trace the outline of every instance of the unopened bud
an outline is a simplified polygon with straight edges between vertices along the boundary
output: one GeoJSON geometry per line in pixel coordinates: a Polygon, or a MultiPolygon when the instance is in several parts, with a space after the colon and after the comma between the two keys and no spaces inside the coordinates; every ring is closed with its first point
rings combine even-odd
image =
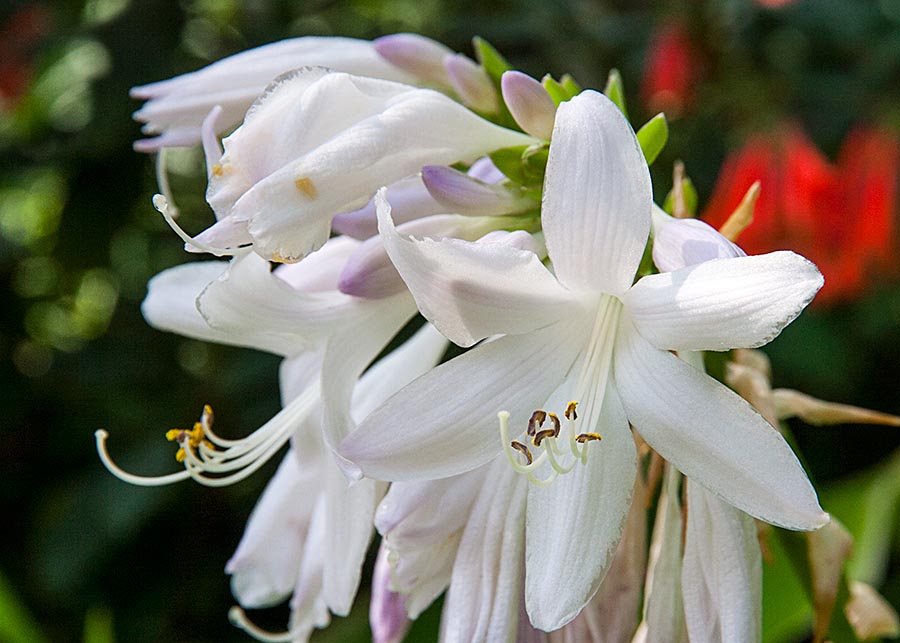
{"type": "Polygon", "coordinates": [[[518,71],[506,71],[501,78],[501,89],[504,102],[515,120],[525,132],[540,139],[550,140],[555,120],[556,107],[552,99],[542,84],[538,81],[525,74],[518,71]]]}
{"type": "MultiPolygon", "coordinates": [[[[392,206],[392,214],[396,223],[400,224],[414,219],[447,212],[446,206],[436,201],[424,184],[419,175],[408,177],[387,186],[387,198],[392,206]]],[[[372,199],[360,209],[336,215],[332,221],[332,230],[364,241],[378,233],[374,199],[372,199]]]]}
{"type": "Polygon", "coordinates": [[[400,643],[409,629],[411,622],[407,615],[404,596],[391,590],[391,571],[386,548],[383,543],[379,550],[373,573],[371,598],[369,614],[373,643],[400,643]]]}
{"type": "Polygon", "coordinates": [[[422,171],[422,181],[432,197],[446,207],[446,211],[468,215],[492,216],[520,212],[536,207],[537,204],[519,191],[502,186],[489,184],[474,178],[467,174],[446,166],[425,166],[422,171]]]}
{"type": "Polygon", "coordinates": [[[454,55],[453,51],[444,45],[434,40],[417,34],[407,33],[399,33],[379,38],[373,41],[375,49],[380,56],[395,66],[415,76],[424,82],[437,84],[446,87],[452,85],[444,63],[444,58],[449,55],[454,55]]]}
{"type": "Polygon", "coordinates": [[[443,62],[451,84],[464,104],[478,112],[490,114],[498,112],[499,106],[499,99],[497,91],[484,69],[469,58],[461,54],[453,54],[445,57],[443,62]]]}

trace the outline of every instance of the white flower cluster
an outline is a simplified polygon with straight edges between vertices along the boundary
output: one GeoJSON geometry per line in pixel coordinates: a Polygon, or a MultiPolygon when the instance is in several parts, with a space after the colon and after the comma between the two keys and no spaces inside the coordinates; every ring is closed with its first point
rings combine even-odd
{"type": "MultiPolygon", "coordinates": [[[[306,641],[313,629],[350,610],[375,528],[382,538],[372,591],[371,622],[378,643],[402,640],[408,624],[445,591],[441,641],[755,641],[760,639],[760,552],[753,518],[794,530],[816,530],[828,521],[798,460],[778,431],[744,400],[704,372],[702,352],[758,347],[770,341],[804,309],[824,282],[815,265],[790,251],[750,257],[704,223],[671,218],[654,205],[646,152],[620,108],[603,93],[503,69],[482,42],[481,64],[421,36],[398,34],[370,42],[339,38],[298,38],[239,54],[193,73],[133,90],[147,102],[135,115],[154,137],[135,144],[143,152],[202,142],[207,159],[209,202],[217,221],[193,239],[179,230],[189,249],[232,259],[185,263],[152,279],[142,312],[152,326],[203,340],[251,347],[281,355],[282,411],[242,441],[214,434],[210,409],[191,430],[170,432],[185,470],[163,478],[143,478],[120,471],[105,452],[106,433],[97,433],[101,458],[119,477],[140,484],[162,484],[188,478],[213,486],[244,479],[289,443],[289,450],[253,513],[239,547],[226,567],[242,608],[267,607],[291,597],[291,621],[285,634],[262,632],[236,607],[231,618],[262,641],[306,641]],[[648,559],[645,530],[650,464],[666,462],[648,559]],[[379,361],[373,361],[417,314],[428,320],[412,337],[379,361]],[[440,365],[449,341],[472,349],[440,365]]],[[[154,201],[176,229],[163,196],[154,201]]]]}

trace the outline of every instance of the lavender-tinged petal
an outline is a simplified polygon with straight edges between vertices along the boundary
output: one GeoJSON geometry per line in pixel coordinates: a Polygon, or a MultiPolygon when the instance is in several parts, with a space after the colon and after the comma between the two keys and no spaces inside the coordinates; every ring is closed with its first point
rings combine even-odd
{"type": "Polygon", "coordinates": [[[550,140],[553,128],[556,112],[556,106],[551,98],[540,82],[519,71],[508,71],[501,77],[501,89],[504,101],[512,116],[523,130],[531,135],[544,140],[550,140]]]}
{"type": "Polygon", "coordinates": [[[436,41],[420,35],[411,33],[399,33],[382,37],[373,41],[374,48],[382,58],[399,68],[415,76],[425,82],[434,83],[445,87],[450,86],[450,80],[443,63],[444,57],[454,53],[451,49],[436,41]]]}
{"type": "Polygon", "coordinates": [[[412,622],[407,616],[404,596],[390,590],[391,570],[388,561],[388,551],[382,543],[377,556],[373,576],[369,615],[370,624],[372,631],[373,643],[401,643],[412,622]]]}
{"type": "Polygon", "coordinates": [[[537,203],[523,194],[504,187],[486,183],[450,167],[430,165],[422,168],[422,181],[433,198],[446,207],[447,211],[460,214],[488,216],[510,214],[537,208],[537,203]]]}
{"type": "Polygon", "coordinates": [[[710,260],[746,256],[744,251],[707,224],[696,219],[672,219],[655,233],[653,247],[653,261],[661,272],[669,272],[710,260]]]}
{"type": "Polygon", "coordinates": [[[452,54],[444,58],[444,65],[452,85],[464,104],[479,112],[486,113],[497,113],[499,106],[499,98],[496,89],[484,69],[476,63],[462,54],[452,54]]]}

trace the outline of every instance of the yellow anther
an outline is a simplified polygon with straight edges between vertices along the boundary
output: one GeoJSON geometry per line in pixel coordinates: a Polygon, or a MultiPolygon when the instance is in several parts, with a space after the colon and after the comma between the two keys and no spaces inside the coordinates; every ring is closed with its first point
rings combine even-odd
{"type": "Polygon", "coordinates": [[[546,438],[557,437],[557,432],[553,429],[544,429],[536,433],[532,441],[535,447],[540,447],[542,441],[546,438]]]}
{"type": "Polygon", "coordinates": [[[208,450],[215,450],[214,445],[206,437],[207,428],[211,428],[213,420],[213,414],[212,409],[209,405],[205,405],[203,415],[200,422],[195,422],[192,428],[188,430],[182,429],[172,429],[166,432],[165,436],[168,441],[176,441],[181,445],[176,454],[176,460],[181,463],[185,461],[187,457],[187,450],[197,451],[201,445],[205,446],[208,450]]]}
{"type": "Polygon", "coordinates": [[[211,167],[211,171],[212,175],[219,177],[223,175],[224,169],[222,165],[218,163],[214,163],[211,167]]]}
{"type": "Polygon", "coordinates": [[[546,411],[540,409],[533,411],[528,423],[527,434],[530,436],[534,436],[538,429],[542,427],[546,419],[547,415],[546,411]]]}
{"type": "Polygon", "coordinates": [[[597,433],[582,433],[577,435],[575,439],[579,443],[583,443],[591,441],[598,441],[602,439],[601,435],[597,433]]]}
{"type": "Polygon", "coordinates": [[[272,262],[286,264],[291,264],[299,262],[300,259],[292,256],[285,256],[277,251],[272,254],[270,258],[272,262]]]}
{"type": "Polygon", "coordinates": [[[550,419],[553,426],[552,433],[553,431],[553,437],[558,437],[560,432],[561,424],[558,416],[554,413],[549,413],[548,416],[550,419]]]}
{"type": "Polygon", "coordinates": [[[576,408],[579,402],[575,401],[570,401],[567,406],[564,414],[567,419],[572,421],[577,420],[577,415],[576,408]]]}
{"type": "Polygon", "coordinates": [[[317,199],[318,194],[317,189],[313,181],[307,177],[295,179],[294,183],[298,190],[311,200],[317,199]]]}
{"type": "Polygon", "coordinates": [[[510,443],[511,447],[516,450],[523,454],[526,460],[526,465],[531,465],[533,461],[533,458],[531,453],[527,446],[515,440],[510,443]]]}

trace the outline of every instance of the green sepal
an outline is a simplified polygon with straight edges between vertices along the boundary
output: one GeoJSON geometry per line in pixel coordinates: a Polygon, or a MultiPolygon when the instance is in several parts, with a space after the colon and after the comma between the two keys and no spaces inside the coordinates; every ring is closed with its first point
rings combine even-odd
{"type": "Polygon", "coordinates": [[[571,99],[575,94],[570,93],[569,89],[558,81],[556,81],[549,73],[542,78],[542,84],[549,95],[554,102],[558,107],[561,103],[571,99]]]}
{"type": "Polygon", "coordinates": [[[530,147],[528,145],[518,146],[503,148],[491,152],[488,156],[494,164],[504,175],[517,184],[524,185],[526,180],[522,158],[523,153],[530,147]]]}
{"type": "Polygon", "coordinates": [[[514,68],[493,46],[481,37],[477,36],[473,38],[473,45],[478,61],[491,79],[498,88],[500,87],[500,79],[505,72],[514,68]]]}
{"type": "Polygon", "coordinates": [[[549,151],[547,144],[542,143],[528,146],[517,146],[500,149],[490,153],[489,156],[498,169],[513,182],[526,187],[540,186],[543,181],[549,151]]]}
{"type": "Polygon", "coordinates": [[[617,69],[614,68],[610,70],[605,88],[604,93],[612,102],[616,104],[625,116],[628,117],[625,100],[623,83],[621,75],[617,69]]]}
{"type": "MultiPolygon", "coordinates": [[[[689,215],[694,216],[696,215],[699,199],[697,192],[690,178],[685,177],[682,183],[687,211],[689,215]]],[[[674,213],[674,205],[673,201],[674,189],[667,194],[662,207],[664,211],[671,215],[674,213]]]]}
{"type": "Polygon", "coordinates": [[[663,113],[659,113],[642,126],[637,133],[637,138],[643,152],[648,165],[651,165],[656,159],[664,147],[667,141],[669,132],[666,118],[663,113]]]}
{"type": "Polygon", "coordinates": [[[530,146],[524,151],[521,158],[525,174],[527,181],[526,185],[538,185],[542,184],[549,155],[549,146],[543,143],[530,146]]]}
{"type": "Polygon", "coordinates": [[[581,93],[583,89],[577,82],[571,74],[566,73],[561,77],[560,82],[561,86],[567,91],[570,97],[573,97],[581,93]]]}

